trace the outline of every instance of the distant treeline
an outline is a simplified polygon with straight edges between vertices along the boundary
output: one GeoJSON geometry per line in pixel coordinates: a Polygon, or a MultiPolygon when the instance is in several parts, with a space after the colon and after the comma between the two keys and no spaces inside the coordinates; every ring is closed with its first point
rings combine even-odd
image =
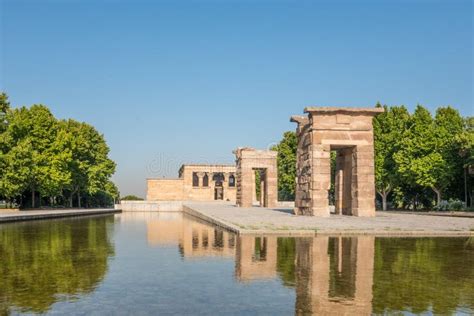
{"type": "Polygon", "coordinates": [[[115,170],[115,163],[108,157],[109,149],[103,136],[91,125],[73,120],[57,120],[45,105],[34,105],[30,107],[11,108],[6,93],[0,93],[0,200],[5,200],[8,205],[18,205],[22,207],[34,208],[47,206],[52,207],[96,207],[111,206],[119,194],[117,188],[110,179],[115,170]]]}
{"type": "MultiPolygon", "coordinates": [[[[418,105],[412,115],[404,106],[384,106],[385,112],[374,119],[375,156],[375,174],[377,198],[381,208],[426,209],[458,209],[474,205],[474,179],[472,172],[474,165],[474,117],[462,117],[457,110],[449,106],[438,108],[434,116],[423,106],[418,105]]],[[[294,132],[286,132],[282,140],[274,149],[278,151],[279,185],[279,199],[290,200],[294,199],[296,168],[295,170],[297,140],[294,132]]],[[[333,198],[334,185],[328,194],[333,198]]],[[[378,103],[376,107],[383,107],[378,103]]],[[[335,165],[333,161],[333,175],[335,165]]]]}

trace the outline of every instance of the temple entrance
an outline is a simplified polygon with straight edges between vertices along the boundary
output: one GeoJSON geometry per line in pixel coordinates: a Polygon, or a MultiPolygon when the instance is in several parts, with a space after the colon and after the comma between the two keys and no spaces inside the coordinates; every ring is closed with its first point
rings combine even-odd
{"type": "Polygon", "coordinates": [[[335,162],[331,164],[332,172],[331,182],[334,188],[334,209],[335,214],[354,215],[352,211],[352,186],[353,164],[353,153],[356,147],[354,146],[331,146],[331,150],[335,153],[335,162]]]}
{"type": "Polygon", "coordinates": [[[214,200],[223,200],[224,198],[224,189],[223,185],[224,181],[224,175],[221,173],[215,173],[213,176],[213,181],[215,181],[214,190],[214,200]]]}
{"type": "Polygon", "coordinates": [[[223,187],[215,187],[214,192],[214,200],[223,200],[223,195],[224,197],[223,191],[223,187]]]}
{"type": "Polygon", "coordinates": [[[259,168],[255,168],[254,171],[254,188],[253,205],[256,206],[264,207],[268,207],[268,198],[266,192],[266,173],[267,175],[266,169],[259,168]]]}

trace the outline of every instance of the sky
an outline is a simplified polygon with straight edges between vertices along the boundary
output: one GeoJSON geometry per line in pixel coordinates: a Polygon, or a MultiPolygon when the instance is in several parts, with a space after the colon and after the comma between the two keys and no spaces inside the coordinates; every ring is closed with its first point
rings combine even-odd
{"type": "Polygon", "coordinates": [[[373,1],[215,1],[75,0],[0,0],[0,90],[7,92],[13,107],[46,104],[58,118],[73,118],[94,125],[105,137],[110,148],[110,157],[118,164],[114,180],[123,196],[129,194],[145,197],[146,177],[177,177],[179,166],[184,163],[234,163],[233,150],[241,145],[264,149],[278,142],[284,132],[296,128],[289,120],[290,115],[302,114],[305,106],[373,106],[378,102],[389,105],[406,105],[411,111],[419,103],[434,111],[438,106],[452,105],[464,116],[474,115],[473,78],[473,2],[453,0],[373,1]]]}

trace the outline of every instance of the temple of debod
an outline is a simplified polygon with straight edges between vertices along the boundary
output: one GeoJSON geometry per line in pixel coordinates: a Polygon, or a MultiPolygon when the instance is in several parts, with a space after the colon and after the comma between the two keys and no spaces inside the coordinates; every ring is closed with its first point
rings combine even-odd
{"type": "Polygon", "coordinates": [[[123,201],[115,207],[125,212],[180,212],[240,235],[263,234],[277,234],[281,236],[358,235],[386,236],[396,234],[400,236],[474,236],[473,219],[451,217],[429,216],[392,212],[375,212],[375,178],[373,117],[383,112],[384,108],[319,107],[306,107],[303,115],[291,116],[290,121],[296,123],[297,146],[295,168],[295,201],[278,201],[278,152],[270,150],[264,150],[247,147],[238,147],[234,150],[235,164],[184,164],[179,171],[179,177],[175,179],[153,178],[147,180],[147,201],[123,201]],[[330,205],[330,188],[334,189],[334,205],[330,205]],[[331,154],[335,161],[331,171],[331,154]]]}
{"type": "MultiPolygon", "coordinates": [[[[291,121],[297,123],[296,130],[298,140],[294,210],[295,215],[327,217],[331,214],[328,195],[331,184],[331,170],[330,155],[331,151],[337,151],[335,190],[336,194],[335,213],[363,217],[375,217],[374,152],[372,118],[384,110],[380,108],[306,107],[304,111],[307,116],[292,116],[291,121]]],[[[278,179],[277,152],[269,150],[261,150],[245,147],[239,147],[234,152],[236,159],[236,165],[208,165],[186,164],[180,167],[178,179],[147,179],[147,201],[230,201],[239,207],[248,208],[257,205],[268,208],[278,207],[278,179]],[[256,174],[260,180],[257,197],[256,174]]]]}

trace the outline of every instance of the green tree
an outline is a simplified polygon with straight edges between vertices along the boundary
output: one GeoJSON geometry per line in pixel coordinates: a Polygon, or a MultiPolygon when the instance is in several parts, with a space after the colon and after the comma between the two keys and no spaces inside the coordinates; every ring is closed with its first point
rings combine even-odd
{"type": "Polygon", "coordinates": [[[0,92],[0,133],[2,133],[6,128],[7,123],[6,116],[10,108],[10,104],[8,100],[8,95],[7,97],[6,93],[2,92],[1,94],[0,92]]]}
{"type": "Polygon", "coordinates": [[[109,205],[113,204],[113,200],[118,197],[118,190],[109,179],[115,170],[115,163],[108,157],[109,149],[103,136],[92,126],[72,120],[64,121],[57,120],[45,105],[34,105],[29,108],[25,107],[10,109],[7,97],[3,92],[0,96],[0,197],[12,201],[19,198],[22,205],[26,194],[30,194],[31,198],[29,205],[35,207],[45,201],[51,205],[57,205],[59,200],[63,202],[67,200],[72,208],[72,197],[77,195],[77,205],[81,207],[81,196],[95,202],[109,205]]]}
{"type": "Polygon", "coordinates": [[[278,152],[277,158],[278,170],[278,181],[279,199],[286,201],[294,200],[295,196],[296,176],[296,161],[297,139],[296,132],[289,131],[284,133],[283,138],[278,145],[273,146],[271,149],[278,152]]]}
{"type": "MultiPolygon", "coordinates": [[[[24,187],[31,192],[31,206],[36,207],[36,193],[43,195],[60,194],[60,188],[69,182],[69,175],[66,163],[69,155],[59,143],[62,137],[58,137],[58,126],[57,121],[47,107],[40,105],[34,105],[30,108],[23,107],[13,110],[7,115],[8,125],[4,137],[7,149],[15,155],[6,160],[14,164],[20,164],[26,167],[27,171],[24,175],[24,187]],[[26,163],[14,161],[19,153],[22,153],[26,163]],[[24,153],[27,147],[28,153],[24,153]]],[[[9,179],[3,179],[5,183],[10,183],[9,179]]],[[[12,166],[6,166],[6,169],[12,170],[12,166]]]]}
{"type": "MultiPolygon", "coordinates": [[[[4,137],[4,132],[7,126],[7,120],[6,116],[10,108],[10,104],[8,100],[8,96],[2,92],[0,95],[0,178],[1,180],[4,176],[6,165],[6,158],[5,154],[7,150],[4,137]]],[[[0,184],[0,198],[6,197],[1,187],[1,181],[0,184]]]]}
{"type": "Polygon", "coordinates": [[[469,168],[474,166],[474,117],[468,117],[464,119],[464,124],[463,131],[456,136],[455,141],[461,161],[462,166],[463,170],[463,190],[465,203],[467,206],[470,199],[469,205],[472,207],[474,205],[473,200],[474,196],[474,192],[472,191],[473,183],[473,178],[468,175],[469,168]]]}
{"type": "Polygon", "coordinates": [[[449,107],[438,109],[435,119],[433,119],[429,111],[425,108],[419,105],[411,118],[408,128],[404,131],[398,144],[399,149],[394,155],[394,159],[397,165],[397,170],[405,182],[413,186],[430,188],[435,192],[438,205],[441,201],[443,193],[456,176],[456,159],[453,159],[452,150],[455,137],[462,129],[462,120],[456,110],[449,107]]]}
{"type": "Polygon", "coordinates": [[[109,149],[103,136],[91,125],[70,119],[61,123],[68,132],[68,144],[72,157],[69,163],[69,169],[71,172],[71,181],[68,187],[70,208],[73,204],[73,196],[77,195],[77,205],[81,208],[81,194],[89,195],[93,195],[101,191],[105,191],[111,176],[115,170],[115,163],[108,158],[109,149]]]}
{"type": "MultiPolygon", "coordinates": [[[[394,155],[398,149],[397,144],[401,138],[403,132],[407,127],[410,117],[408,110],[404,106],[396,107],[390,107],[384,106],[385,112],[375,117],[373,122],[374,130],[375,167],[375,177],[376,191],[380,196],[382,200],[382,207],[384,211],[387,210],[387,200],[388,196],[400,181],[398,173],[396,171],[396,165],[394,159],[394,155]]],[[[382,107],[378,103],[376,107],[382,107]]]]}

